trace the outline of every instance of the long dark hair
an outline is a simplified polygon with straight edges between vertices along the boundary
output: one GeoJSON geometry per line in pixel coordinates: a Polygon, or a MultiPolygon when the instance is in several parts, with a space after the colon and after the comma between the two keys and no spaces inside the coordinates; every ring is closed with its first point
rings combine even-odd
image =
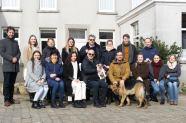
{"type": "Polygon", "coordinates": [[[41,53],[40,52],[36,50],[37,51],[34,51],[31,59],[32,63],[32,69],[34,69],[35,63],[34,62],[35,58],[34,60],[34,55],[35,53],[39,53],[40,55],[40,59],[39,60],[41,61],[42,69],[44,67],[41,57],[41,53]]]}
{"type": "Polygon", "coordinates": [[[77,57],[78,57],[76,52],[71,52],[68,56],[65,61],[65,65],[66,64],[69,66],[71,66],[71,60],[72,54],[76,54],[76,60],[77,62],[77,57]]]}

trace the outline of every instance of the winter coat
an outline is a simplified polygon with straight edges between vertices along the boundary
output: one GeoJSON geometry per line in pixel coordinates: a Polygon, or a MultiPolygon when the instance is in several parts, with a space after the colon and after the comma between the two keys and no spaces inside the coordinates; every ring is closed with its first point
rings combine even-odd
{"type": "Polygon", "coordinates": [[[110,65],[115,58],[116,54],[116,49],[115,48],[110,51],[107,51],[107,49],[104,49],[103,51],[102,64],[105,64],[106,66],[110,66],[110,65]]]}
{"type": "Polygon", "coordinates": [[[155,48],[154,47],[152,44],[150,48],[146,47],[145,48],[140,50],[141,53],[142,51],[144,58],[145,61],[148,57],[151,61],[152,61],[155,54],[159,54],[158,50],[155,48]]]}
{"type": "MultiPolygon", "coordinates": [[[[63,48],[62,51],[61,55],[62,53],[62,57],[61,57],[64,64],[65,62],[65,61],[68,56],[70,52],[72,52],[70,47],[69,49],[69,53],[67,53],[66,48],[63,48]]],[[[77,58],[77,62],[81,61],[80,60],[80,57],[78,48],[76,48],[78,57],[77,58]]]]}
{"type": "Polygon", "coordinates": [[[12,39],[7,36],[5,37],[7,38],[0,40],[0,54],[3,58],[3,66],[2,71],[5,72],[19,72],[19,61],[21,54],[18,43],[13,37],[12,39]],[[17,62],[16,63],[12,63],[12,59],[15,57],[17,58],[17,62]]]}
{"type": "Polygon", "coordinates": [[[30,93],[37,92],[41,86],[48,87],[47,83],[46,81],[46,76],[44,66],[43,68],[40,60],[35,60],[34,63],[34,69],[32,69],[32,61],[28,61],[27,64],[27,66],[26,66],[28,74],[27,73],[26,80],[24,86],[30,93]],[[42,80],[40,79],[44,79],[45,80],[43,85],[42,83],[42,85],[37,82],[37,81],[42,80]]]}
{"type": "MultiPolygon", "coordinates": [[[[164,80],[165,70],[165,66],[163,65],[160,70],[159,74],[158,81],[164,80]]],[[[150,81],[154,81],[155,77],[154,76],[153,68],[151,64],[149,64],[149,77],[150,81]]]]}
{"type": "Polygon", "coordinates": [[[56,82],[58,82],[54,79],[59,78],[61,79],[63,71],[62,60],[59,58],[57,62],[58,63],[53,64],[50,57],[47,57],[45,60],[45,67],[47,82],[49,87],[53,87],[54,83],[56,82]],[[58,75],[52,78],[50,78],[50,74],[54,74],[58,75]]]}

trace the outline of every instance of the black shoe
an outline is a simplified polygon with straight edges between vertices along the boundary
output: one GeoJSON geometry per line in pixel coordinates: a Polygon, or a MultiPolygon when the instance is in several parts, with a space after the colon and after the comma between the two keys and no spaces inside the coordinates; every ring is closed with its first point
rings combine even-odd
{"type": "Polygon", "coordinates": [[[64,104],[63,103],[63,99],[60,99],[59,102],[59,107],[64,108],[65,108],[64,104]]]}
{"type": "Polygon", "coordinates": [[[75,108],[81,108],[81,105],[77,102],[79,101],[74,101],[73,106],[75,108]]]}
{"type": "Polygon", "coordinates": [[[42,108],[46,108],[45,105],[42,104],[42,100],[39,100],[39,106],[42,108]]]}
{"type": "Polygon", "coordinates": [[[80,106],[81,104],[81,108],[86,108],[86,106],[83,102],[83,100],[80,100],[79,103],[80,106]]]}
{"type": "Polygon", "coordinates": [[[105,100],[101,101],[100,100],[100,104],[102,107],[106,107],[106,105],[104,101],[105,100]]]}
{"type": "Polygon", "coordinates": [[[153,96],[150,101],[158,102],[158,101],[157,97],[153,96]]]}
{"type": "Polygon", "coordinates": [[[38,109],[42,109],[41,108],[39,105],[38,101],[33,101],[32,108],[38,109]]]}
{"type": "Polygon", "coordinates": [[[56,103],[55,99],[51,101],[51,108],[59,108],[59,107],[56,103]]]}
{"type": "Polygon", "coordinates": [[[94,107],[101,108],[102,107],[98,101],[94,101],[94,107]]]}
{"type": "Polygon", "coordinates": [[[165,99],[161,99],[160,105],[164,105],[165,101],[165,99]]]}
{"type": "Polygon", "coordinates": [[[30,101],[32,104],[33,102],[34,97],[32,93],[29,93],[30,101]]]}

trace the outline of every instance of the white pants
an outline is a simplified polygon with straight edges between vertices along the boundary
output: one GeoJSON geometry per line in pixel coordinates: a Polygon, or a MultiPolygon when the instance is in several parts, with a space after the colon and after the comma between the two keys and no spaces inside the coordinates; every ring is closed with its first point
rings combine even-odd
{"type": "Polygon", "coordinates": [[[34,101],[43,100],[45,97],[47,93],[49,88],[47,87],[40,87],[39,91],[37,92],[36,93],[34,97],[34,101]]]}
{"type": "Polygon", "coordinates": [[[75,97],[74,100],[79,100],[86,99],[86,85],[83,81],[77,82],[79,83],[72,81],[71,85],[72,87],[72,91],[73,89],[72,95],[73,93],[75,97]]]}

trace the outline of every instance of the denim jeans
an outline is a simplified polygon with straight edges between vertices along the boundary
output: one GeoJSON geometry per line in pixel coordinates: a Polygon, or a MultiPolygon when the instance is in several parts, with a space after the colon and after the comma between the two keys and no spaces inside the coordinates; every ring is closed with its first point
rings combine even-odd
{"type": "Polygon", "coordinates": [[[164,99],[165,97],[165,89],[164,82],[162,79],[159,83],[159,87],[154,81],[151,81],[151,84],[154,90],[153,92],[153,96],[157,96],[158,93],[161,92],[161,99],[164,99]]]}
{"type": "Polygon", "coordinates": [[[99,81],[90,81],[87,83],[87,87],[92,88],[93,88],[93,97],[94,101],[98,101],[99,87],[103,88],[102,89],[101,93],[100,98],[101,101],[105,100],[105,99],[107,92],[108,88],[108,84],[105,82],[101,80],[99,81]]]}
{"type": "Polygon", "coordinates": [[[169,82],[167,83],[169,90],[170,101],[176,101],[177,103],[178,99],[178,83],[176,82],[169,82]]]}
{"type": "Polygon", "coordinates": [[[63,99],[64,91],[64,84],[63,80],[60,80],[58,83],[57,80],[54,84],[52,91],[52,95],[51,93],[52,97],[51,100],[54,100],[56,97],[56,95],[59,88],[59,99],[63,99]]]}

